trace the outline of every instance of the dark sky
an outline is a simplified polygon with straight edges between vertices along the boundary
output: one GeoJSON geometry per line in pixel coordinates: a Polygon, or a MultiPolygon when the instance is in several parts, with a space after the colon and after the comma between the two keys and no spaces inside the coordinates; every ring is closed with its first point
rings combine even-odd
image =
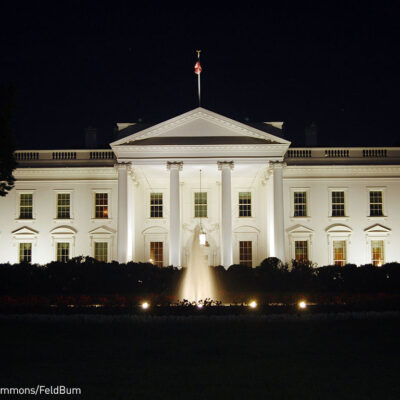
{"type": "Polygon", "coordinates": [[[302,144],[305,125],[314,120],[319,127],[319,145],[400,145],[397,120],[399,109],[399,6],[394,2],[324,2],[283,2],[260,5],[242,2],[240,7],[229,3],[224,7],[220,3],[190,2],[178,7],[170,4],[139,6],[132,1],[124,2],[78,2],[1,2],[0,42],[1,48],[0,81],[14,84],[18,91],[15,118],[15,134],[19,148],[70,147],[82,146],[84,127],[91,125],[98,128],[103,142],[110,142],[115,122],[158,122],[197,107],[197,81],[193,69],[196,49],[202,49],[202,106],[240,121],[285,121],[288,138],[296,144],[302,144]]]}

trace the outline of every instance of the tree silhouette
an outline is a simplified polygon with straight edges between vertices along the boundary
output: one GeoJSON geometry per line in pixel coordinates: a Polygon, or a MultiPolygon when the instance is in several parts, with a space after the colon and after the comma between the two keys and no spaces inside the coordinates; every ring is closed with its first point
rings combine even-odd
{"type": "Polygon", "coordinates": [[[12,121],[14,105],[14,97],[15,91],[13,87],[9,85],[8,86],[0,86],[0,196],[6,196],[13,187],[14,185],[15,179],[13,175],[13,171],[16,167],[16,162],[14,158],[14,142],[12,136],[12,121]]]}

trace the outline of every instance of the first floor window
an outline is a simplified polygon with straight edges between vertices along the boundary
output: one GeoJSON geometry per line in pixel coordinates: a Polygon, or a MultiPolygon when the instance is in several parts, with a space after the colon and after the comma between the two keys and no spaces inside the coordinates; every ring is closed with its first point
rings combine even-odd
{"type": "Polygon", "coordinates": [[[344,191],[333,191],[332,194],[332,217],[345,216],[345,195],[344,191]]]}
{"type": "Polygon", "coordinates": [[[70,256],[70,243],[66,242],[58,242],[57,245],[57,251],[56,260],[59,262],[66,262],[69,260],[70,256]]]}
{"type": "Polygon", "coordinates": [[[333,251],[334,265],[343,266],[346,264],[346,241],[344,240],[334,240],[333,243],[333,251]]]}
{"type": "Polygon", "coordinates": [[[21,193],[20,196],[20,207],[19,218],[22,219],[32,219],[33,217],[33,197],[32,193],[21,193]]]}
{"type": "Polygon", "coordinates": [[[19,246],[19,262],[26,262],[30,263],[32,260],[32,243],[20,243],[19,246]]]}
{"type": "Polygon", "coordinates": [[[371,256],[372,260],[371,260],[373,265],[376,266],[382,266],[384,263],[384,241],[382,240],[372,240],[371,243],[371,252],[372,252],[371,256]]]}
{"type": "Polygon", "coordinates": [[[251,217],[251,192],[239,192],[239,217],[251,217]]]}
{"type": "Polygon", "coordinates": [[[57,218],[60,219],[69,219],[70,217],[70,193],[58,193],[57,196],[57,218]]]}
{"type": "Polygon", "coordinates": [[[299,262],[303,261],[307,261],[309,259],[308,252],[308,241],[306,240],[304,241],[295,241],[295,260],[299,262]]]}
{"type": "Polygon", "coordinates": [[[239,244],[239,264],[247,266],[252,267],[252,241],[240,241],[239,244]]]}
{"type": "Polygon", "coordinates": [[[294,192],[294,217],[303,217],[307,216],[307,192],[303,191],[301,192],[294,192]]]}
{"type": "Polygon", "coordinates": [[[194,211],[195,217],[207,218],[207,193],[205,192],[195,192],[194,197],[194,205],[195,209],[194,211]]]}
{"type": "Polygon", "coordinates": [[[108,243],[106,242],[95,242],[94,245],[94,257],[97,261],[106,262],[108,261],[108,243]]]}
{"type": "Polygon", "coordinates": [[[108,217],[108,193],[95,193],[95,218],[103,219],[107,219],[108,217]]]}
{"type": "Polygon", "coordinates": [[[163,265],[163,242],[150,242],[150,258],[152,263],[157,266],[162,267],[163,265]]]}
{"type": "Polygon", "coordinates": [[[151,193],[150,196],[150,217],[153,218],[163,218],[163,193],[151,193]]]}
{"type": "Polygon", "coordinates": [[[370,191],[369,193],[370,207],[370,216],[383,216],[383,198],[382,191],[370,191]]]}

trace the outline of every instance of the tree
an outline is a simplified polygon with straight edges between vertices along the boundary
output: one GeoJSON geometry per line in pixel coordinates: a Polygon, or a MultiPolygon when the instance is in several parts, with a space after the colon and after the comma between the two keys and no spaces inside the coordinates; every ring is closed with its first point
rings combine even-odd
{"type": "Polygon", "coordinates": [[[14,156],[15,145],[12,136],[12,123],[14,104],[14,95],[15,91],[12,86],[0,86],[0,196],[6,196],[11,189],[13,188],[15,180],[13,172],[17,165],[14,156]]]}

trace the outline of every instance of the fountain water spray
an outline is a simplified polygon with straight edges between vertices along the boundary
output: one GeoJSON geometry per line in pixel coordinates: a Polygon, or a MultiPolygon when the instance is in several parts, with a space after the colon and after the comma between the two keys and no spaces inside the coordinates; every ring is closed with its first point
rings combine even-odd
{"type": "Polygon", "coordinates": [[[200,245],[199,237],[201,232],[201,227],[197,226],[195,230],[190,254],[186,273],[183,281],[180,298],[192,301],[199,302],[200,300],[211,299],[215,299],[215,294],[213,281],[211,273],[202,245],[200,245]]]}

